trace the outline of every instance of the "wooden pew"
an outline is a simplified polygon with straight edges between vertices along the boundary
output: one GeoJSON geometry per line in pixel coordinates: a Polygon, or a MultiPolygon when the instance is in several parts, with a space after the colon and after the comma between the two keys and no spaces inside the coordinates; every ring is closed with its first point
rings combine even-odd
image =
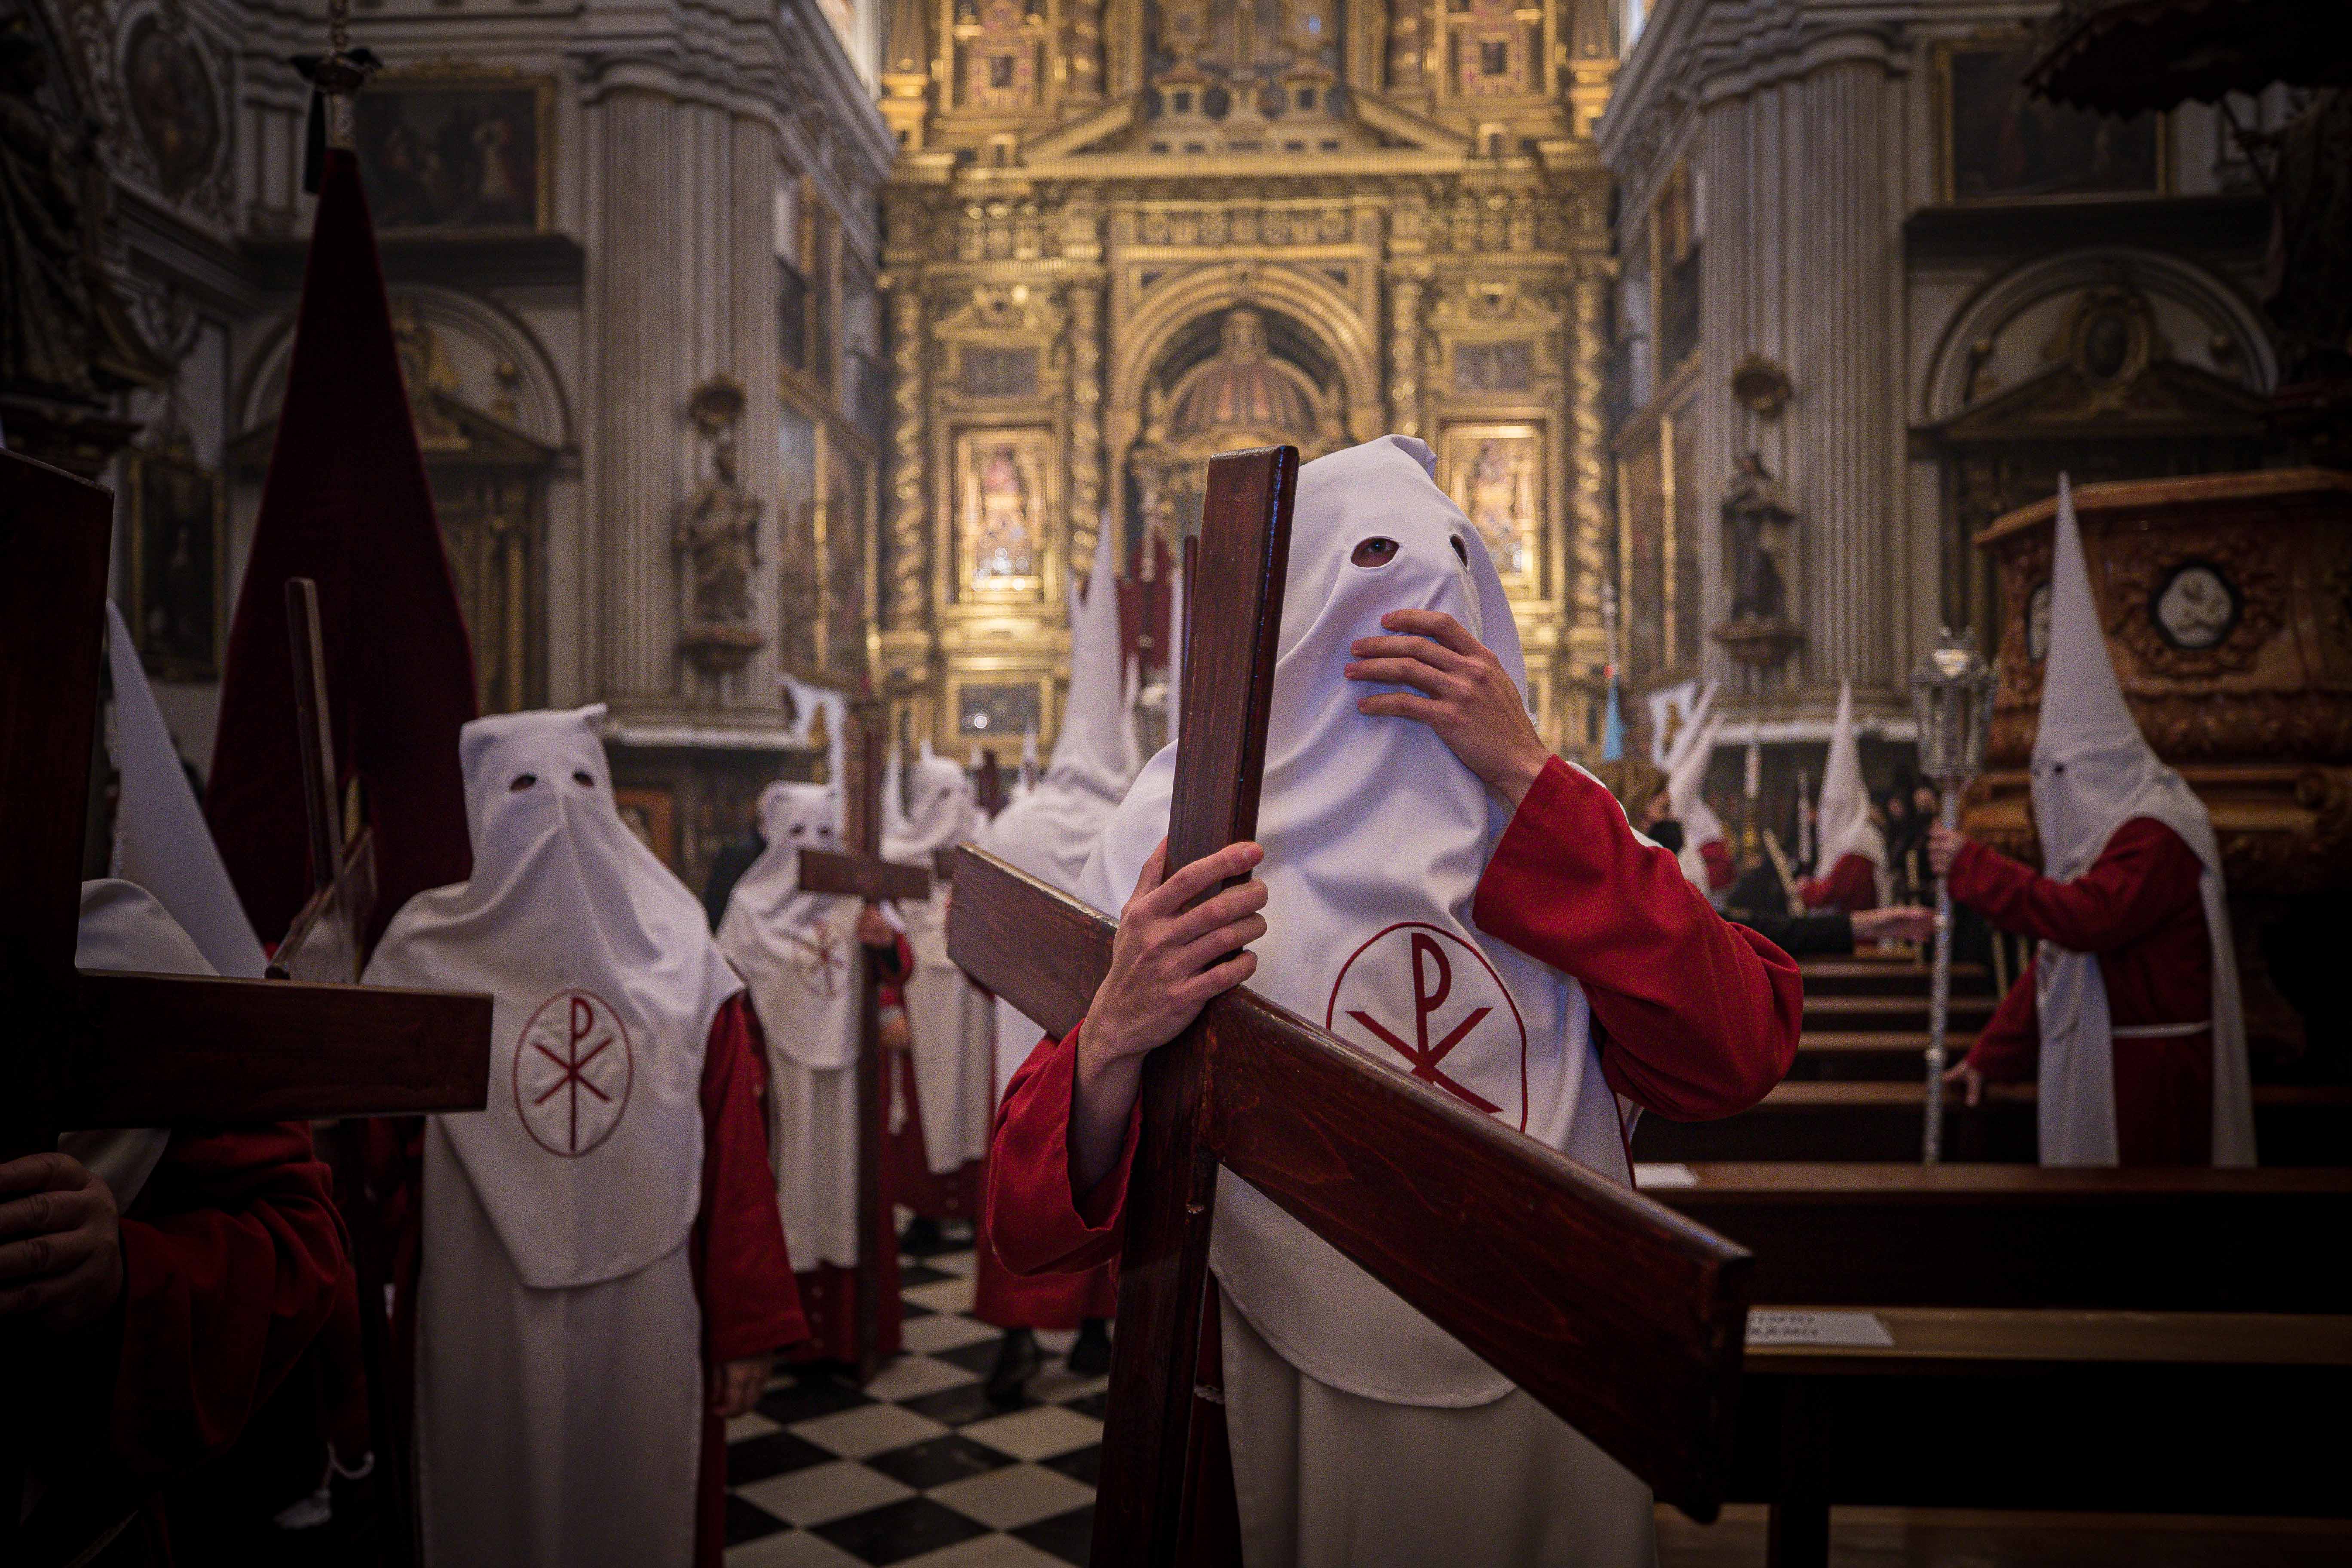
{"type": "Polygon", "coordinates": [[[2312,1237],[2352,1235],[2352,1168],[2044,1169],[2027,1165],[1810,1164],[1762,1163],[1642,1168],[1636,1173],[1642,1192],[1754,1251],[1759,1299],[1801,1303],[2000,1308],[2082,1307],[2211,1311],[2352,1312],[2352,1272],[2312,1237]]]}
{"type": "MultiPolygon", "coordinates": [[[[1805,996],[1802,1028],[1807,1033],[1873,1031],[1925,1031],[1928,1026],[1928,998],[1923,994],[1840,994],[1818,993],[1808,987],[1805,996]]],[[[1952,998],[1948,1027],[1955,1032],[1973,1035],[1981,1030],[1990,1017],[1997,1000],[1988,994],[1972,996],[1956,995],[1952,998]]]]}
{"type": "MultiPolygon", "coordinates": [[[[1860,1030],[1804,1033],[1801,1036],[1797,1058],[1790,1075],[1791,1081],[1924,1081],[1927,1033],[1923,1030],[1860,1030]]],[[[1975,1042],[1974,1031],[1955,1031],[1947,1037],[1948,1060],[1960,1061],[1975,1042]]]]}
{"type": "MultiPolygon", "coordinates": [[[[1806,995],[1927,995],[1931,973],[1926,964],[1908,957],[1864,952],[1845,957],[1804,960],[1800,963],[1806,995]]],[[[1956,962],[1952,970],[1952,995],[1974,997],[1992,995],[1991,977],[1982,965],[1956,962]]]]}
{"type": "Polygon", "coordinates": [[[2352,1317],[1888,1307],[1874,1313],[1894,1342],[1889,1346],[1748,1345],[1729,1497],[1771,1504],[1770,1568],[1822,1568],[1827,1563],[1832,1504],[2342,1517],[2352,1512],[2352,1426],[2341,1418],[2352,1391],[2352,1317]]]}
{"type": "MultiPolygon", "coordinates": [[[[1924,1110],[1924,1085],[1916,1082],[1790,1082],[1780,1085],[1751,1110],[1718,1121],[1679,1123],[1652,1114],[1642,1117],[1631,1142],[1635,1161],[1693,1163],[1730,1161],[1860,1162],[1905,1163],[1918,1159],[1924,1110]]],[[[2352,1085],[2255,1085],[2256,1142],[2263,1165],[2328,1165],[2352,1163],[2352,1085]]],[[[2034,1086],[1989,1085],[1981,1106],[1971,1109],[1948,1100],[1944,1145],[1948,1161],[2035,1163],[2034,1086]]]]}

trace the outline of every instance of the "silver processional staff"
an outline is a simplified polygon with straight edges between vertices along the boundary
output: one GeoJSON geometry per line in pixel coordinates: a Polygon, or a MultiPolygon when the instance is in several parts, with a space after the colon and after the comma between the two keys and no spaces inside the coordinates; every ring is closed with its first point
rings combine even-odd
{"type": "MultiPolygon", "coordinates": [[[[1973,632],[1945,629],[1936,647],[1922,657],[1912,674],[1920,771],[1938,787],[1943,825],[1957,829],[1961,796],[1981,767],[1995,681],[1993,672],[1977,648],[1973,632]]],[[[1922,1160],[1929,1165],[1939,1163],[1950,985],[1952,904],[1947,879],[1937,878],[1934,954],[1928,1042],[1926,1059],[1926,1104],[1922,1160]]]]}

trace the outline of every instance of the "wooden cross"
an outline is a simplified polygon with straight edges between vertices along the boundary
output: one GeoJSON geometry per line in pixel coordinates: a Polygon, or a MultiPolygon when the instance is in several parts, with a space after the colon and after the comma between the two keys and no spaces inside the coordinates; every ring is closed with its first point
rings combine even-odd
{"type": "MultiPolygon", "coordinates": [[[[78,971],[75,964],[86,793],[99,704],[96,650],[103,633],[112,509],[111,493],[32,460],[0,451],[0,1013],[11,1021],[0,1042],[0,1160],[55,1148],[59,1130],[286,1121],[482,1109],[487,1098],[492,1003],[488,995],[297,983],[78,971]]],[[[0,1499],[19,1496],[25,1444],[36,1437],[37,1423],[0,1421],[0,1499]]],[[[0,1561],[15,1562],[19,1532],[14,1500],[0,1508],[0,1561]]],[[[26,1532],[47,1531],[37,1514],[26,1532]]]]}
{"type": "MultiPolygon", "coordinates": [[[[803,848],[799,855],[799,887],[804,891],[856,898],[869,903],[888,900],[922,900],[929,896],[931,875],[926,870],[880,858],[881,702],[856,694],[845,702],[841,749],[844,776],[837,781],[842,810],[842,853],[803,848]]],[[[896,1248],[896,1235],[882,1195],[881,1171],[886,1097],[876,988],[861,943],[852,941],[850,960],[860,1008],[858,1066],[858,1205],[859,1266],[856,1272],[855,1339],[859,1380],[864,1383],[878,1370],[879,1284],[883,1248],[896,1248]]]]}
{"type": "MultiPolygon", "coordinates": [[[[1146,1063],[1139,1142],[1129,1190],[1118,1313],[1092,1556],[1097,1564],[1172,1564],[1192,1478],[1186,1469],[1216,1174],[1220,1164],[1240,1175],[1697,1520],[1714,1518],[1727,1485],[1752,1258],[1743,1250],[1257,996],[1236,988],[1146,1063]]],[[[1188,577],[1189,600],[1210,612],[1188,616],[1183,703],[1169,836],[1171,871],[1252,834],[1255,825],[1298,455],[1287,447],[1218,457],[1210,465],[1198,566],[1188,577]]],[[[986,854],[965,848],[950,925],[950,952],[975,979],[1058,1037],[1080,1022],[1109,963],[1114,921],[986,854]]]]}

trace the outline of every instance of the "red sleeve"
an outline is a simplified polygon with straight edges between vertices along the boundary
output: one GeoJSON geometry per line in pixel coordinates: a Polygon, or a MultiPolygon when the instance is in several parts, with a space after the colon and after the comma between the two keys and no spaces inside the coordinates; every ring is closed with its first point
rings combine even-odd
{"type": "Polygon", "coordinates": [[[1001,1261],[1017,1276],[1080,1271],[1118,1257],[1127,1188],[1139,1135],[1140,1103],[1130,1115],[1122,1151],[1112,1170],[1083,1197],[1074,1191],[1068,1136],[1079,1030],[1057,1042],[1045,1036],[1015,1074],[1000,1104],[986,1167],[986,1230],[1001,1261]]]}
{"type": "Polygon", "coordinates": [[[1974,840],[1962,847],[1950,872],[1950,893],[2003,930],[2050,941],[2074,952],[2104,952],[2137,941],[2184,904],[2198,900],[2201,864],[2177,834],[2154,819],[2134,818],[2116,829],[2100,857],[2084,875],[2063,884],[2046,878],[1974,840]]]}
{"type": "Polygon", "coordinates": [[[720,1007],[708,1039],[701,1093],[705,1134],[702,1198],[695,1232],[698,1290],[703,1309],[706,1360],[713,1364],[753,1357],[809,1337],[789,1258],[768,1154],[763,1035],[747,999],[740,994],[720,1007]]]}
{"type": "Polygon", "coordinates": [[[134,1475],[152,1479],[224,1453],[326,1323],[348,1256],[342,1226],[331,1204],[330,1172],[315,1156],[306,1127],[288,1124],[179,1131],[121,1227],[125,1278],[121,1338],[112,1403],[112,1442],[117,1458],[134,1475]]]}
{"type": "Polygon", "coordinates": [[[1990,1080],[2007,1083],[2032,1079],[2037,1069],[2039,1043],[2035,967],[2031,962],[2003,997],[1965,1060],[1990,1080]]]}
{"type": "Polygon", "coordinates": [[[1875,868],[1866,856],[1852,851],[1840,858],[1826,877],[1808,879],[1799,884],[1799,894],[1810,910],[1836,909],[1850,913],[1874,910],[1879,903],[1875,868]]]}
{"type": "Polygon", "coordinates": [[[1579,980],[1603,1030],[1601,1065],[1612,1089],[1670,1119],[1696,1120],[1734,1114],[1759,1101],[1793,1065],[1802,1011],[1802,984],[1796,963],[1761,935],[1725,921],[1685,879],[1673,854],[1638,842],[1609,792],[1590,776],[1554,758],[1531,787],[1497,846],[1476,892],[1474,917],[1482,930],[1579,980]]]}
{"type": "Polygon", "coordinates": [[[1738,872],[1727,846],[1721,840],[1712,840],[1699,847],[1699,852],[1706,870],[1710,892],[1718,891],[1732,885],[1738,879],[1738,872]]]}

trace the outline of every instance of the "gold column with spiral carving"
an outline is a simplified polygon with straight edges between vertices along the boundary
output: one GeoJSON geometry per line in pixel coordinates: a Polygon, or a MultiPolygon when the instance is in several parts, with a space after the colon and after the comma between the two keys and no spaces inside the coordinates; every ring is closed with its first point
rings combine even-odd
{"type": "Polygon", "coordinates": [[[927,397],[925,382],[924,300],[913,279],[889,278],[892,329],[893,413],[890,479],[888,583],[884,621],[889,630],[917,630],[927,626],[928,521],[924,456],[927,397]]]}

